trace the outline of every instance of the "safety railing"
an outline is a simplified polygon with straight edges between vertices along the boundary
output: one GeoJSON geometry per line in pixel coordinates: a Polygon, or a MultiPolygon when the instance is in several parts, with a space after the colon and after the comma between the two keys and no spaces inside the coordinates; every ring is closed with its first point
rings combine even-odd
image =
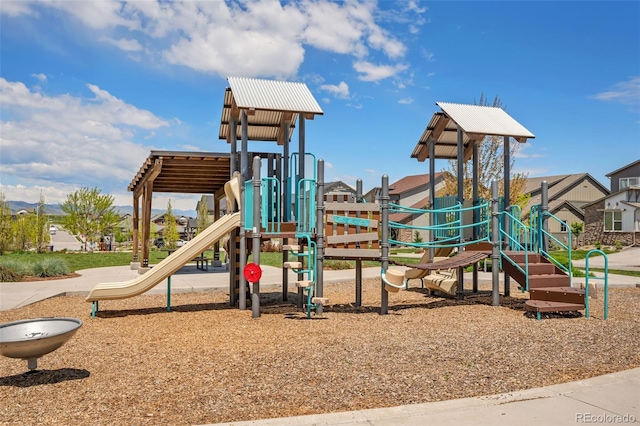
{"type": "Polygon", "coordinates": [[[517,263],[509,254],[509,252],[500,247],[500,259],[508,261],[517,269],[524,274],[525,282],[524,291],[529,291],[529,247],[530,249],[529,238],[530,233],[528,227],[512,214],[506,211],[498,213],[502,216],[499,221],[499,241],[506,241],[511,251],[524,252],[524,268],[517,263]],[[515,228],[522,230],[523,232],[516,237],[511,231],[515,228]],[[508,221],[510,225],[508,231],[504,229],[504,223],[508,221]]]}
{"type": "Polygon", "coordinates": [[[571,239],[571,233],[567,224],[567,223],[557,217],[550,212],[542,211],[538,216],[537,227],[531,231],[537,233],[538,248],[538,252],[551,261],[560,269],[566,273],[570,279],[570,286],[573,286],[572,266],[571,239]],[[561,229],[563,226],[566,230],[566,244],[557,238],[543,226],[543,221],[545,220],[551,220],[559,224],[561,229]],[[546,246],[542,241],[548,241],[552,242],[559,247],[567,252],[568,263],[565,265],[553,257],[546,246]]]}
{"type": "Polygon", "coordinates": [[[422,226],[405,224],[393,221],[389,221],[389,229],[408,229],[412,231],[434,231],[434,235],[440,236],[432,241],[422,242],[411,242],[389,239],[389,243],[424,248],[449,247],[457,247],[490,240],[489,228],[490,216],[479,214],[479,221],[466,224],[463,224],[461,219],[464,212],[478,210],[479,212],[486,211],[488,204],[484,203],[476,206],[464,208],[458,201],[454,204],[440,209],[420,209],[398,205],[399,204],[389,203],[389,213],[405,213],[417,215],[435,213],[436,219],[436,224],[422,226]],[[477,227],[482,231],[478,233],[477,238],[463,241],[462,236],[464,229],[471,228],[477,227]],[[439,216],[441,221],[437,221],[439,216]]]}
{"type": "Polygon", "coordinates": [[[296,232],[300,234],[308,234],[312,233],[316,225],[315,215],[316,213],[316,180],[308,178],[310,179],[301,179],[298,186],[296,202],[296,215],[297,225],[296,232]]]}
{"type": "Polygon", "coordinates": [[[265,234],[276,234],[281,232],[281,198],[280,181],[274,177],[266,177],[261,179],[261,221],[265,234]]]}
{"type": "Polygon", "coordinates": [[[589,302],[589,279],[604,279],[603,288],[603,300],[604,308],[603,317],[605,321],[608,317],[608,256],[601,250],[595,249],[590,251],[586,254],[585,261],[585,317],[588,318],[590,313],[589,302]],[[590,277],[589,268],[589,258],[594,254],[599,254],[603,256],[604,260],[604,277],[590,277]]]}

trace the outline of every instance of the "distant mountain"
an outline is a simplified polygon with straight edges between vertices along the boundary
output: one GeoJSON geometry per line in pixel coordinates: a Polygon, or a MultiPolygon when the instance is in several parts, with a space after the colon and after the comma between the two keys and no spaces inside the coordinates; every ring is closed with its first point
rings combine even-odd
{"type": "MultiPolygon", "coordinates": [[[[10,209],[14,213],[21,210],[31,211],[37,208],[37,203],[31,203],[20,201],[8,201],[10,209]]],[[[45,213],[51,215],[65,215],[59,204],[45,204],[44,207],[45,213]]],[[[173,209],[173,213],[177,216],[196,217],[197,215],[195,210],[183,210],[173,209]]],[[[116,211],[123,215],[132,213],[133,207],[131,206],[114,206],[116,211]]],[[[152,209],[152,214],[158,214],[166,212],[162,209],[152,209]]]]}

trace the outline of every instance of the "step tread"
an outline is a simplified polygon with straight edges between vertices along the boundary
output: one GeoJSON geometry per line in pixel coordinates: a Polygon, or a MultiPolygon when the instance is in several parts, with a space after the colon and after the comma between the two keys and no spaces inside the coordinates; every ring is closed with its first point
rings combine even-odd
{"type": "Polygon", "coordinates": [[[311,300],[314,305],[325,305],[329,304],[329,300],[328,298],[320,297],[313,297],[312,300],[311,300]]]}
{"type": "Polygon", "coordinates": [[[299,251],[300,249],[300,245],[284,245],[282,246],[283,250],[295,251],[299,251]]]}
{"type": "Polygon", "coordinates": [[[299,288],[307,288],[313,285],[313,281],[306,280],[296,281],[296,286],[299,288]]]}
{"type": "Polygon", "coordinates": [[[556,312],[563,311],[584,310],[585,308],[583,304],[579,304],[562,302],[557,302],[537,300],[527,300],[525,303],[525,307],[527,311],[544,312],[556,312]]]}
{"type": "Polygon", "coordinates": [[[302,267],[302,262],[298,262],[292,261],[290,262],[284,262],[283,265],[286,268],[294,268],[298,269],[302,267]]]}
{"type": "Polygon", "coordinates": [[[540,287],[536,288],[530,289],[530,292],[545,292],[564,293],[581,294],[585,294],[585,290],[580,288],[570,287],[540,287]]]}

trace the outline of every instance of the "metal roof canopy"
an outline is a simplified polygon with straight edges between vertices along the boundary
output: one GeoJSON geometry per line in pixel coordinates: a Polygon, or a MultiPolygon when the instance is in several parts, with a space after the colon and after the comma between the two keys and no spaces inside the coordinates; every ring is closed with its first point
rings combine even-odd
{"type": "Polygon", "coordinates": [[[153,192],[165,192],[203,194],[213,194],[224,188],[224,184],[229,180],[230,172],[230,153],[163,151],[152,151],[128,187],[128,191],[134,192],[134,196],[140,196],[146,183],[153,182],[153,192]]]}
{"type": "Polygon", "coordinates": [[[485,136],[503,136],[512,137],[522,144],[529,138],[536,137],[502,109],[498,107],[438,102],[435,103],[443,110],[434,114],[412,153],[410,158],[416,158],[421,162],[429,158],[429,142],[434,141],[434,157],[438,159],[457,159],[458,127],[463,131],[464,160],[471,158],[473,145],[483,140],[485,136]]]}
{"type": "Polygon", "coordinates": [[[231,143],[231,128],[230,123],[233,118],[236,122],[236,141],[241,139],[240,111],[244,109],[247,113],[247,140],[254,141],[275,141],[280,145],[291,138],[299,114],[303,114],[306,119],[313,119],[315,115],[322,115],[323,111],[305,84],[293,82],[234,77],[227,77],[230,85],[225,92],[219,135],[219,139],[224,139],[231,143]]]}

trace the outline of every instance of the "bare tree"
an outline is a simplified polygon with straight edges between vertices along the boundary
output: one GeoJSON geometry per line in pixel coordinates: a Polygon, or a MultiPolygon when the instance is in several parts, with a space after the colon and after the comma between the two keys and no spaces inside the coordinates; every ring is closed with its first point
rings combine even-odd
{"type": "MultiPolygon", "coordinates": [[[[491,183],[494,180],[502,181],[504,177],[504,142],[502,136],[486,136],[483,141],[479,143],[478,154],[479,158],[478,183],[479,198],[490,199],[491,183]]],[[[514,173],[515,154],[519,148],[520,143],[511,143],[510,148],[510,166],[511,172],[510,197],[510,205],[516,205],[525,206],[528,200],[523,194],[528,174],[514,173]]],[[[439,195],[458,195],[457,160],[449,160],[448,168],[444,168],[444,185],[439,195]]],[[[473,170],[471,160],[464,163],[463,168],[463,194],[465,199],[471,199],[473,186],[472,175],[473,170]]],[[[474,101],[474,105],[491,106],[506,109],[497,95],[491,103],[481,93],[480,100],[474,101]]],[[[503,185],[499,185],[499,194],[503,195],[503,185]]]]}

